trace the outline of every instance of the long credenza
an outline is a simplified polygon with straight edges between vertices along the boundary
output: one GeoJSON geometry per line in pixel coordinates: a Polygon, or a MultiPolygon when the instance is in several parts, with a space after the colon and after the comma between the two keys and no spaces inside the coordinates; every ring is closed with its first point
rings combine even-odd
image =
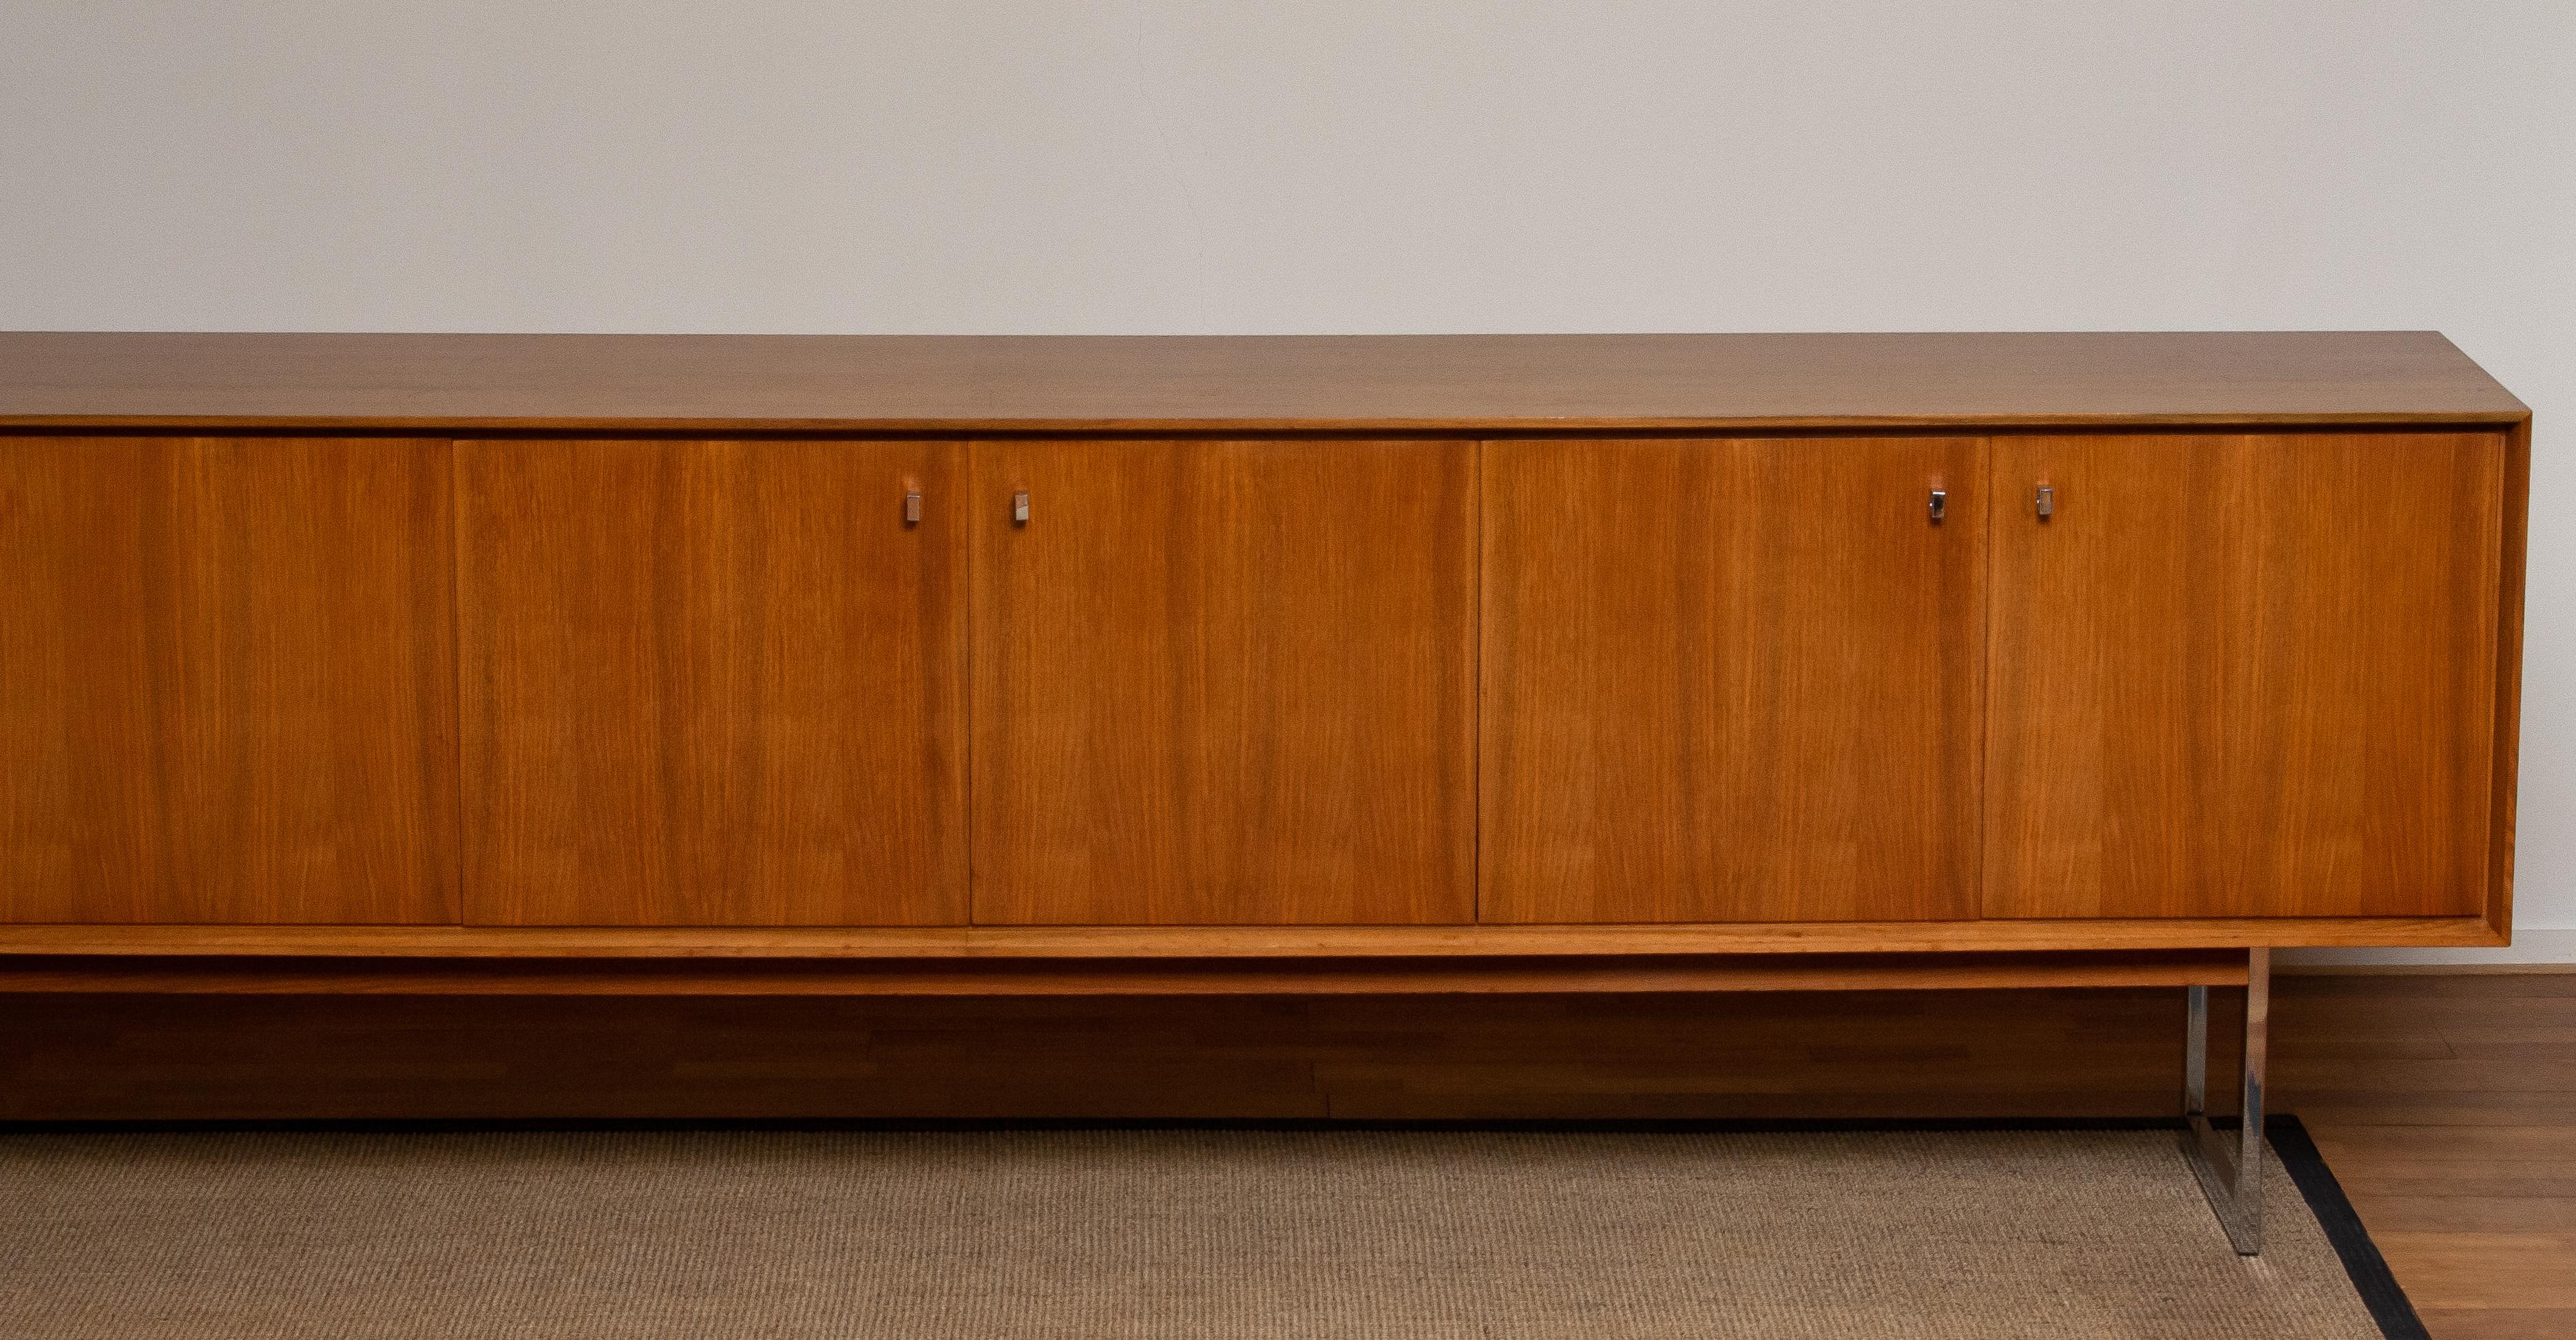
{"type": "Polygon", "coordinates": [[[2500,944],[2508,934],[2529,412],[2440,336],[2420,333],[1169,338],[0,334],[0,987],[53,990],[970,991],[1612,990],[2061,980],[2243,983],[2249,947],[2500,944]]]}

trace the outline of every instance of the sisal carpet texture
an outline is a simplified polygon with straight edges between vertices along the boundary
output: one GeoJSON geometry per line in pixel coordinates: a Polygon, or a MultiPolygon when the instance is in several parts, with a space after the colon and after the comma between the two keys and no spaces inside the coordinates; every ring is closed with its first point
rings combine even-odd
{"type": "Polygon", "coordinates": [[[2370,1340],[2380,1334],[2299,1192],[2271,1161],[2269,1250],[2252,1262],[2231,1252],[2167,1131],[1717,1132],[1255,1130],[855,1131],[0,1134],[0,1335],[58,1340],[441,1337],[1123,1337],[1606,1338],[2299,1337],[2370,1340]]]}

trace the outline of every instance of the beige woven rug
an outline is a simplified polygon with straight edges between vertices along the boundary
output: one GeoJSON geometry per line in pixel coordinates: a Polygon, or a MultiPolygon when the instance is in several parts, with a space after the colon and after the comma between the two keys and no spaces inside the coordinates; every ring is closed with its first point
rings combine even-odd
{"type": "Polygon", "coordinates": [[[1113,1130],[1011,1131],[0,1134],[0,1336],[39,1338],[418,1337],[1341,1337],[1398,1338],[1933,1337],[2310,1337],[2367,1340],[2381,1335],[2300,1193],[2273,1163],[2269,1252],[2250,1262],[2231,1252],[2168,1133],[2151,1131],[1777,1133],[1113,1130]]]}

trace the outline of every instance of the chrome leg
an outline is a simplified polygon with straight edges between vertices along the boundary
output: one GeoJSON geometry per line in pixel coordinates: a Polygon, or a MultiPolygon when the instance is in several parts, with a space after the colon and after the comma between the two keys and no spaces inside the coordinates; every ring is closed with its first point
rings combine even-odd
{"type": "Polygon", "coordinates": [[[2264,1091],[2267,1061],[2269,957],[2267,949],[2250,949],[2242,1070],[2241,1122],[2232,1134],[2212,1127],[2206,1104],[2208,1008],[2208,987],[2186,987],[2183,1149],[2198,1181],[2236,1251],[2247,1256],[2260,1254],[2262,1237],[2262,1180],[2264,1091]]]}

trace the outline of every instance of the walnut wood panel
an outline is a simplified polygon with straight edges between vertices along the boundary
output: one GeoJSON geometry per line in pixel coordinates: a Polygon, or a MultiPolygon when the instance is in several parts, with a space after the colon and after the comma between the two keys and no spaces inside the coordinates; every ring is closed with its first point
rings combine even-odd
{"type": "Polygon", "coordinates": [[[452,919],[457,909],[453,570],[449,444],[441,440],[0,439],[0,920],[55,922],[404,922],[452,919]]]}
{"type": "Polygon", "coordinates": [[[753,431],[936,433],[1017,431],[1539,431],[2037,423],[2512,422],[2529,412],[2438,334],[2427,332],[2100,333],[1141,337],[0,334],[0,426],[215,425],[726,434],[753,431]]]}
{"type": "Polygon", "coordinates": [[[476,441],[459,444],[468,919],[483,924],[871,925],[963,922],[965,901],[962,445],[829,442],[476,441]],[[905,494],[923,493],[921,521],[905,522],[905,494]]]}
{"type": "Polygon", "coordinates": [[[1218,957],[1494,957],[1681,955],[2126,951],[2333,945],[2363,947],[2497,945],[2505,942],[2480,916],[2437,918],[2112,919],[1605,925],[1231,926],[1014,926],[885,928],[170,926],[0,925],[0,955],[147,956],[161,955],[422,958],[565,958],[920,959],[1218,957]]]}
{"type": "Polygon", "coordinates": [[[1979,718],[1983,649],[1984,445],[1978,438],[1868,439],[1827,443],[1790,439],[1489,442],[1484,448],[1481,918],[1504,922],[1917,920],[1974,916],[1977,910],[1979,718]],[[1946,518],[1930,518],[1931,489],[1946,491],[1946,518]]]}
{"type": "Polygon", "coordinates": [[[974,920],[983,923],[1403,923],[1474,919],[1474,443],[1459,442],[1145,442],[978,442],[975,447],[974,920]],[[1013,522],[1011,497],[1029,494],[1030,520],[1013,522]]]}
{"type": "Polygon", "coordinates": [[[2489,896],[2504,446],[2500,435],[2309,435],[1997,439],[1995,508],[1985,910],[1995,916],[2378,916],[2481,914],[2489,896]],[[2030,497],[2042,481],[2054,489],[2054,517],[2040,521],[2030,497]]]}

